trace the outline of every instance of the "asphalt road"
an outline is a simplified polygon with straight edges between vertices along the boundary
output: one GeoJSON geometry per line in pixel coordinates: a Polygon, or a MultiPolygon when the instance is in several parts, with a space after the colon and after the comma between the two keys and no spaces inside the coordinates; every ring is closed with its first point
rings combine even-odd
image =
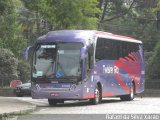
{"type": "Polygon", "coordinates": [[[18,120],[41,120],[39,119],[47,120],[51,119],[56,120],[73,120],[71,119],[78,120],[91,120],[89,119],[95,120],[99,119],[100,120],[106,119],[106,114],[160,114],[160,98],[135,98],[135,100],[133,101],[122,101],[118,98],[107,98],[103,99],[102,103],[98,105],[90,105],[88,101],[67,101],[63,104],[57,104],[59,105],[53,107],[48,105],[48,101],[46,100],[40,99],[42,100],[34,100],[28,97],[25,97],[21,98],[16,98],[18,99],[29,102],[33,104],[37,105],[37,110],[33,113],[29,115],[25,115],[18,117],[18,120]]]}

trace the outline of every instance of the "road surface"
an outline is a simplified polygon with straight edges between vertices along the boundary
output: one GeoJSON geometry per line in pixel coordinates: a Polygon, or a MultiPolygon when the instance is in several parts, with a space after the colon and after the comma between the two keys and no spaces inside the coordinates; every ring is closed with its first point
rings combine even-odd
{"type": "Polygon", "coordinates": [[[106,119],[106,114],[160,114],[160,98],[135,98],[135,100],[133,101],[122,101],[118,98],[107,98],[103,99],[102,103],[98,105],[90,105],[88,101],[67,101],[63,104],[57,104],[59,105],[53,107],[48,105],[48,101],[43,99],[37,100],[32,99],[29,97],[24,97],[22,98],[16,98],[24,101],[26,101],[33,104],[37,105],[37,110],[33,113],[29,115],[25,115],[18,117],[18,120],[27,120],[31,119],[35,120],[42,119],[47,120],[53,118],[56,120],[68,120],[70,117],[70,119],[79,120],[85,120],[85,118],[89,120],[90,119],[95,120],[99,118],[106,119]],[[99,115],[102,114],[104,115],[99,115]]]}

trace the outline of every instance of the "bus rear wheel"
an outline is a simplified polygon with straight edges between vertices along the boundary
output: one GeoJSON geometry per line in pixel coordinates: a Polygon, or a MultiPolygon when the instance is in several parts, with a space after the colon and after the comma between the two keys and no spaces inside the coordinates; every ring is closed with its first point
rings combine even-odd
{"type": "Polygon", "coordinates": [[[130,93],[131,94],[127,95],[120,96],[120,99],[123,101],[132,101],[135,97],[135,87],[134,83],[132,83],[130,89],[130,93]]]}
{"type": "Polygon", "coordinates": [[[48,101],[49,105],[54,106],[58,103],[57,100],[53,99],[48,99],[48,101]]]}
{"type": "Polygon", "coordinates": [[[101,103],[102,99],[102,92],[99,86],[97,85],[95,89],[94,96],[94,98],[90,99],[90,103],[95,105],[101,103]]]}

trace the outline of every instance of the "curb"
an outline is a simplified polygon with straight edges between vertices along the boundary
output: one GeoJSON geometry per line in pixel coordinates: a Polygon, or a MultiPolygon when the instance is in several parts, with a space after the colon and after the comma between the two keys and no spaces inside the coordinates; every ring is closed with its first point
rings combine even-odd
{"type": "Polygon", "coordinates": [[[144,92],[137,95],[139,97],[160,97],[160,90],[158,89],[145,89],[144,92]]]}
{"type": "Polygon", "coordinates": [[[14,115],[21,115],[33,112],[38,108],[36,107],[38,106],[34,105],[32,107],[25,109],[17,111],[6,113],[4,113],[0,114],[0,119],[1,120],[1,118],[3,118],[4,116],[4,118],[14,115]]]}

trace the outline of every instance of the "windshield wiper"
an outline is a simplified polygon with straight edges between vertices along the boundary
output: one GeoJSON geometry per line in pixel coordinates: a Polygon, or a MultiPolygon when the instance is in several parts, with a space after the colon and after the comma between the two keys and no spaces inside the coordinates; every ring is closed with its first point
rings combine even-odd
{"type": "Polygon", "coordinates": [[[66,79],[68,80],[56,80],[60,83],[76,83],[78,81],[76,80],[72,80],[68,79],[70,80],[66,79]]]}
{"type": "Polygon", "coordinates": [[[36,83],[50,83],[51,81],[45,77],[43,76],[40,77],[40,76],[36,78],[32,77],[32,81],[36,83]]]}

